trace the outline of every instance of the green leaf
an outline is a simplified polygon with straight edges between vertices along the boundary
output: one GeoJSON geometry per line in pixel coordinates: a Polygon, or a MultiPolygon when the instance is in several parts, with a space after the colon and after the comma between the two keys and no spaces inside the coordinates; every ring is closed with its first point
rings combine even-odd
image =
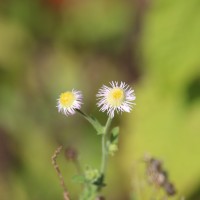
{"type": "Polygon", "coordinates": [[[103,131],[104,127],[100,124],[98,120],[92,116],[90,116],[86,114],[80,110],[77,109],[76,111],[80,113],[90,124],[94,127],[98,134],[99,135],[103,134],[103,131]]]}
{"type": "Polygon", "coordinates": [[[100,135],[103,134],[104,130],[103,132],[104,128],[95,117],[91,116],[90,118],[90,122],[93,126],[97,132],[99,136],[100,135]]]}
{"type": "Polygon", "coordinates": [[[119,127],[117,126],[118,127],[114,127],[111,132],[113,136],[118,136],[119,132],[119,127]]]}
{"type": "Polygon", "coordinates": [[[85,177],[82,175],[75,175],[72,177],[72,181],[78,183],[83,184],[81,183],[85,183],[85,177]]]}
{"type": "Polygon", "coordinates": [[[114,127],[111,132],[110,143],[117,143],[118,141],[119,131],[119,127],[114,127]]]}
{"type": "Polygon", "coordinates": [[[101,175],[93,184],[99,187],[100,188],[107,186],[106,185],[104,182],[104,175],[101,175]]]}

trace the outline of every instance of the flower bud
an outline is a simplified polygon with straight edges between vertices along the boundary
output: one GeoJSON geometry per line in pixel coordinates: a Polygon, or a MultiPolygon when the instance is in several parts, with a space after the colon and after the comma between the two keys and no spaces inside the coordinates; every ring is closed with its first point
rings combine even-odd
{"type": "Polygon", "coordinates": [[[100,174],[98,170],[96,169],[92,169],[88,167],[85,171],[85,176],[86,180],[87,180],[93,183],[94,182],[99,178],[100,174]]]}
{"type": "Polygon", "coordinates": [[[113,144],[113,143],[108,146],[108,151],[111,156],[113,156],[118,149],[118,148],[117,144],[113,144]]]}

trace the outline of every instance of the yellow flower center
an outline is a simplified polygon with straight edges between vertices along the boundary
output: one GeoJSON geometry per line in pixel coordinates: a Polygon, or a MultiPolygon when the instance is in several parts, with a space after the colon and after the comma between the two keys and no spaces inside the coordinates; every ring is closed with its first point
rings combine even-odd
{"type": "Polygon", "coordinates": [[[60,97],[59,101],[60,99],[60,104],[65,107],[69,107],[72,106],[75,99],[75,95],[71,92],[64,92],[66,93],[61,93],[60,97]]]}
{"type": "Polygon", "coordinates": [[[107,100],[110,105],[116,107],[121,105],[125,98],[125,96],[124,91],[120,88],[115,88],[113,89],[112,89],[108,95],[107,100]]]}

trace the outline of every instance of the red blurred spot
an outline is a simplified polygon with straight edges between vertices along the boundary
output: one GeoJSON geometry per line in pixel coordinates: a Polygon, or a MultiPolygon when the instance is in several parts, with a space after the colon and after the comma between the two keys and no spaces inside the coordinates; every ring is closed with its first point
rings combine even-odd
{"type": "Polygon", "coordinates": [[[60,11],[63,6],[67,4],[68,0],[41,0],[41,2],[44,6],[52,9],[58,11],[60,11]]]}
{"type": "Polygon", "coordinates": [[[57,6],[63,5],[64,1],[65,0],[48,0],[50,4],[57,6]]]}
{"type": "Polygon", "coordinates": [[[59,11],[58,12],[64,9],[66,9],[75,4],[79,2],[81,0],[40,0],[43,5],[47,8],[49,8],[55,11],[59,11]]]}

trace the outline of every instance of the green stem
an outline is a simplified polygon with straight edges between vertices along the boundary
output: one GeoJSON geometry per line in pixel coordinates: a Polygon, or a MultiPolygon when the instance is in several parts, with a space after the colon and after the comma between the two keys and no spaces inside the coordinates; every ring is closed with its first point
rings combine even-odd
{"type": "Polygon", "coordinates": [[[82,111],[78,109],[76,111],[84,117],[96,130],[98,134],[102,134],[102,156],[100,172],[101,174],[99,187],[98,185],[96,189],[96,192],[99,192],[104,185],[105,176],[107,165],[108,156],[107,141],[109,130],[112,120],[112,118],[108,117],[106,124],[104,127],[95,119],[89,116],[82,111]]]}
{"type": "MultiPolygon", "coordinates": [[[[104,128],[104,132],[102,136],[102,156],[101,167],[101,171],[100,171],[104,181],[105,178],[105,174],[107,166],[108,155],[107,144],[106,146],[108,134],[109,133],[109,129],[111,124],[112,118],[108,117],[108,119],[104,128]]],[[[99,189],[101,189],[100,187],[99,189]]]]}

